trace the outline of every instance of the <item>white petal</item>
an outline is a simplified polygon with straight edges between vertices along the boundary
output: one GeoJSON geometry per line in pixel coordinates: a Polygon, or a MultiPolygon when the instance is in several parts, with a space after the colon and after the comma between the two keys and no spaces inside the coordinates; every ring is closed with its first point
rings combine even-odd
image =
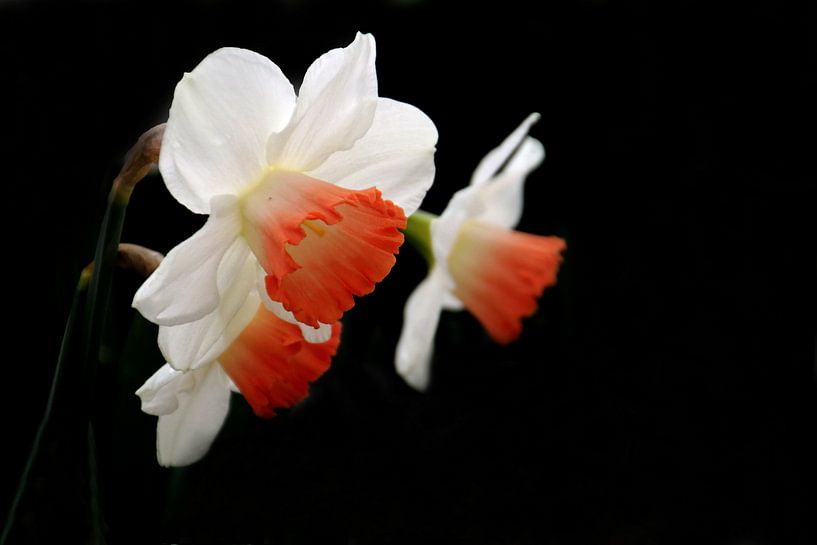
{"type": "Polygon", "coordinates": [[[240,279],[247,277],[247,269],[250,269],[252,264],[257,264],[257,260],[252,253],[250,248],[243,236],[238,236],[233,242],[225,253],[217,272],[217,287],[220,297],[224,296],[234,283],[240,279]]]}
{"type": "Polygon", "coordinates": [[[136,395],[140,397],[142,411],[149,414],[158,416],[174,412],[178,407],[178,393],[192,388],[194,383],[192,375],[175,370],[170,365],[165,364],[136,391],[136,395]]]}
{"type": "Polygon", "coordinates": [[[375,185],[382,193],[384,197],[399,205],[407,216],[416,211],[433,181],[435,172],[434,154],[438,136],[436,126],[422,111],[408,104],[380,97],[371,127],[349,150],[335,153],[309,175],[351,189],[366,189],[375,185]]]}
{"type": "Polygon", "coordinates": [[[468,186],[456,192],[441,215],[431,221],[431,240],[435,260],[443,270],[448,269],[446,265],[449,253],[459,234],[460,228],[465,221],[481,213],[483,204],[479,197],[479,186],[468,186]]]}
{"type": "Polygon", "coordinates": [[[321,344],[330,340],[332,335],[332,330],[331,325],[319,322],[319,328],[314,328],[306,324],[299,322],[297,324],[300,329],[305,341],[312,344],[321,344]]]}
{"type": "Polygon", "coordinates": [[[233,381],[233,380],[228,377],[228,381],[229,387],[231,392],[236,393],[240,393],[240,391],[233,381]]]}
{"type": "Polygon", "coordinates": [[[434,337],[439,320],[445,286],[436,266],[425,280],[421,282],[408,299],[405,307],[402,331],[396,350],[396,370],[412,387],[418,390],[425,390],[429,382],[431,358],[433,350],[434,337]]]}
{"type": "MultiPolygon", "coordinates": [[[[476,169],[470,185],[456,192],[441,215],[431,222],[432,247],[435,259],[445,274],[448,282],[453,282],[447,274],[447,258],[458,236],[463,223],[469,219],[478,219],[504,225],[510,221],[518,222],[522,206],[522,185],[527,174],[540,163],[544,156],[544,150],[539,142],[532,138],[526,138],[527,131],[539,118],[539,114],[533,113],[498,147],[489,153],[476,169]],[[498,169],[507,162],[506,166],[496,178],[492,178],[498,169]],[[507,158],[514,154],[509,162],[507,158]]],[[[457,309],[456,302],[448,301],[445,308],[457,309]]]]}
{"type": "Polygon", "coordinates": [[[260,298],[265,307],[277,317],[289,323],[298,325],[306,342],[314,344],[321,344],[330,340],[332,333],[331,325],[320,322],[318,328],[299,322],[292,313],[286,310],[280,302],[272,300],[267,293],[264,279],[267,273],[259,266],[257,269],[257,291],[260,298]]]}
{"type": "Polygon", "coordinates": [[[501,145],[487,154],[478,165],[471,178],[471,185],[480,185],[488,181],[499,169],[507,160],[510,155],[520,144],[527,134],[531,126],[540,119],[539,113],[532,113],[525,119],[519,127],[515,130],[503,141],[501,145]]]}
{"type": "Polygon", "coordinates": [[[198,367],[213,361],[223,353],[253,319],[259,307],[260,302],[255,291],[255,271],[258,265],[243,239],[239,238],[234,243],[224,260],[218,274],[220,302],[215,310],[199,320],[174,326],[160,326],[158,340],[160,349],[167,360],[175,369],[184,370],[198,367]],[[234,270],[233,261],[244,264],[239,270],[234,270]]]}
{"type": "Polygon", "coordinates": [[[290,125],[281,134],[272,136],[267,145],[267,160],[271,164],[292,170],[306,172],[315,168],[334,152],[351,148],[357,139],[363,136],[371,125],[377,102],[377,83],[375,69],[376,48],[374,39],[371,35],[358,33],[354,41],[347,48],[330,50],[314,62],[307,71],[300,90],[295,112],[290,125]]]}
{"type": "Polygon", "coordinates": [[[464,309],[464,304],[455,296],[447,290],[443,294],[442,308],[445,310],[454,311],[460,311],[464,309]]]}
{"type": "Polygon", "coordinates": [[[236,194],[259,177],[266,167],[266,144],[272,134],[282,130],[290,120],[295,106],[295,94],[291,84],[276,65],[264,56],[244,49],[222,48],[209,55],[177,84],[161,148],[159,167],[168,189],[177,200],[194,212],[208,214],[210,197],[228,193],[236,194]]]}
{"type": "Polygon", "coordinates": [[[378,89],[375,67],[376,46],[374,38],[371,34],[364,34],[357,32],[353,42],[345,48],[336,48],[327,52],[313,62],[307,70],[298,93],[298,102],[297,107],[299,112],[304,112],[320,101],[326,98],[324,94],[331,86],[338,84],[338,78],[358,78],[350,83],[355,86],[354,90],[358,90],[368,96],[377,96],[378,89]]]}
{"type": "Polygon", "coordinates": [[[265,307],[277,317],[289,323],[298,323],[294,316],[294,314],[286,310],[280,302],[274,301],[270,298],[266,288],[265,280],[267,272],[259,265],[256,269],[256,287],[260,300],[265,307]]]}
{"type": "Polygon", "coordinates": [[[141,286],[134,296],[133,305],[147,319],[161,325],[174,325],[199,319],[214,310],[220,301],[217,286],[217,273],[223,258],[239,234],[241,225],[234,197],[213,198],[215,210],[204,226],[191,237],[172,249],[159,266],[141,286]]]}
{"type": "Polygon", "coordinates": [[[163,466],[182,466],[192,464],[200,459],[206,454],[224,422],[228,413],[231,393],[227,376],[217,362],[207,366],[184,373],[193,377],[193,387],[179,394],[178,407],[173,413],[160,416],[157,428],[157,455],[159,463],[163,466]]]}
{"type": "Polygon", "coordinates": [[[538,140],[528,137],[520,146],[505,168],[490,182],[479,187],[479,197],[483,204],[483,211],[475,218],[480,221],[508,228],[512,228],[517,225],[522,215],[524,196],[524,182],[529,173],[541,164],[545,155],[544,148],[538,140]]]}

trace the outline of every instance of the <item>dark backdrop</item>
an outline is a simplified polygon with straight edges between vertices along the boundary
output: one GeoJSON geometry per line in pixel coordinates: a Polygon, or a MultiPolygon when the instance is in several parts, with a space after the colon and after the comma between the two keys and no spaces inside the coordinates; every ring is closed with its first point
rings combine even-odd
{"type": "MultiPolygon", "coordinates": [[[[491,4],[399,0],[351,4],[314,0],[235,2],[0,2],[0,66],[6,343],[2,403],[5,424],[0,507],[7,507],[41,413],[78,270],[90,260],[105,194],[125,152],[143,130],[165,119],[175,83],[208,53],[224,45],[247,47],[271,57],[296,83],[313,58],[367,30],[377,36],[380,94],[416,104],[439,126],[438,177],[423,207],[439,213],[454,191],[466,184],[474,165],[532,110],[543,114],[532,134],[544,142],[549,157],[528,181],[523,231],[563,236],[569,247],[557,287],[548,291],[517,344],[496,348],[467,314],[443,315],[432,384],[426,396],[413,392],[394,374],[392,358],[405,298],[425,273],[422,260],[407,247],[391,276],[347,315],[341,353],[305,403],[269,422],[254,418],[243,399],[235,395],[229,421],[205,460],[187,469],[161,470],[153,458],[155,418],[140,413],[133,391],[162,362],[151,342],[156,330],[136,318],[127,305],[138,280],[119,274],[107,336],[112,355],[101,371],[95,408],[102,510],[110,543],[152,542],[600,544],[811,544],[817,542],[817,392],[815,388],[815,110],[817,94],[816,9],[775,1],[661,3],[588,0],[533,6],[508,0],[491,4]]],[[[82,441],[55,419],[18,519],[14,542],[82,542],[89,530],[82,441]]],[[[166,251],[203,223],[169,198],[157,174],[142,182],[131,203],[124,239],[166,251]]],[[[59,416],[76,410],[76,397],[66,394],[57,407],[59,416]]]]}

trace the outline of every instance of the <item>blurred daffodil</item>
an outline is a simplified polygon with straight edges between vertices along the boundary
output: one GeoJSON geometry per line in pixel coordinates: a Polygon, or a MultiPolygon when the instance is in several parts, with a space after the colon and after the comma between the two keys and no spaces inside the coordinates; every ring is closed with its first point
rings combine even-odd
{"type": "Polygon", "coordinates": [[[410,296],[405,307],[403,328],[396,352],[396,368],[408,383],[419,390],[427,388],[434,337],[441,311],[466,309],[477,318],[494,340],[504,344],[515,340],[521,333],[522,319],[534,313],[537,307],[536,301],[545,288],[555,283],[565,243],[558,237],[527,234],[513,230],[521,218],[525,178],[544,160],[544,148],[540,142],[527,135],[531,125],[539,119],[538,114],[532,114],[497,148],[490,152],[480,163],[473,174],[470,185],[456,193],[440,217],[420,211],[410,218],[407,233],[432,262],[429,274],[410,296]]]}
{"type": "MultiPolygon", "coordinates": [[[[413,106],[378,96],[374,37],[358,33],[349,47],[328,51],[308,68],[297,96],[290,82],[271,60],[245,49],[223,48],[209,55],[177,84],[162,144],[159,167],[171,195],[195,213],[210,214],[207,222],[198,232],[169,252],[161,266],[136,293],[133,305],[148,319],[163,326],[176,326],[201,319],[217,310],[224,292],[240,289],[232,285],[237,272],[248,259],[264,270],[259,283],[242,287],[236,301],[254,290],[276,302],[268,308],[284,320],[300,322],[308,340],[322,342],[329,338],[332,324],[354,305],[354,296],[366,295],[389,273],[403,239],[406,216],[416,210],[433,180],[436,128],[426,115],[413,106]]],[[[224,329],[227,321],[221,316],[213,328],[224,329]]],[[[169,327],[164,336],[171,337],[181,329],[169,327]]]]}

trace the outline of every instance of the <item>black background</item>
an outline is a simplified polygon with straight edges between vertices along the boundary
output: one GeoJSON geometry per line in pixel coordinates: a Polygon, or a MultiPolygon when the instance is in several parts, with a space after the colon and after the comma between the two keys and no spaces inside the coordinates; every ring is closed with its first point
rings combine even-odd
{"type": "MultiPolygon", "coordinates": [[[[133,392],[162,362],[152,342],[156,330],[136,319],[128,304],[138,280],[119,274],[108,335],[112,356],[101,370],[95,410],[105,535],[110,543],[272,543],[721,544],[817,544],[817,392],[815,388],[815,146],[817,142],[817,7],[773,1],[660,3],[590,0],[542,4],[408,1],[351,4],[314,0],[279,2],[2,2],[0,6],[4,307],[7,322],[2,403],[4,429],[1,506],[8,506],[42,410],[77,274],[90,259],[108,188],[126,150],[145,129],[164,120],[176,81],[215,48],[232,44],[270,56],[296,84],[311,60],[330,48],[347,45],[359,29],[377,37],[380,94],[420,106],[438,126],[437,180],[422,208],[439,213],[481,158],[533,110],[543,114],[532,134],[544,142],[549,157],[528,180],[522,231],[563,236],[569,245],[558,286],[548,291],[517,344],[495,347],[468,314],[444,314],[437,340],[433,384],[426,395],[413,392],[394,374],[392,359],[405,298],[425,273],[421,259],[407,247],[390,277],[346,315],[341,353],[305,403],[269,422],[255,418],[241,397],[235,395],[229,421],[204,461],[185,469],[161,470],[154,459],[154,418],[141,413],[133,392]]],[[[89,533],[82,439],[59,423],[76,408],[76,396],[63,395],[11,542],[83,542],[89,533]]],[[[203,223],[171,199],[157,174],[140,184],[129,208],[124,239],[166,251],[203,223]]]]}

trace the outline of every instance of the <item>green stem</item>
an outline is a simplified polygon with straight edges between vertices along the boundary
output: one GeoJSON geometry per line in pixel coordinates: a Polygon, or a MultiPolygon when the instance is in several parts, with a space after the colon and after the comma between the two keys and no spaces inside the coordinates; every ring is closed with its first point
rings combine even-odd
{"type": "Polygon", "coordinates": [[[83,355],[84,373],[86,389],[86,402],[84,415],[88,422],[88,435],[87,439],[89,482],[89,497],[91,521],[91,543],[98,544],[104,543],[103,518],[99,498],[95,444],[93,436],[92,414],[98,366],[100,361],[100,351],[102,331],[108,309],[113,273],[124,222],[126,209],[133,187],[125,187],[115,182],[108,199],[108,204],[101,228],[94,257],[93,275],[90,283],[84,320],[85,340],[83,355]]]}
{"type": "Polygon", "coordinates": [[[39,452],[40,446],[52,412],[55,396],[61,373],[68,355],[70,343],[74,333],[75,326],[84,295],[88,287],[92,274],[89,266],[82,271],[76,287],[71,307],[65,328],[50,388],[44,413],[34,437],[31,449],[19,481],[17,489],[7,517],[0,541],[0,545],[5,545],[13,527],[18,507],[25,491],[30,473],[39,452]]]}
{"type": "Polygon", "coordinates": [[[95,545],[105,545],[104,528],[104,520],[102,516],[98,478],[98,468],[96,458],[96,448],[92,421],[89,420],[87,426],[88,467],[90,506],[92,523],[89,543],[95,545]]]}
{"type": "Polygon", "coordinates": [[[409,216],[404,234],[409,243],[425,258],[429,266],[434,265],[434,257],[431,239],[431,221],[437,218],[438,216],[418,209],[415,213],[409,216]]]}
{"type": "Polygon", "coordinates": [[[108,308],[108,302],[110,297],[112,276],[125,217],[126,208],[133,188],[125,188],[115,183],[108,198],[108,205],[102,224],[95,252],[93,274],[88,291],[87,305],[84,319],[85,343],[83,352],[88,391],[88,409],[90,415],[99,357],[99,348],[102,328],[108,308]]]}
{"type": "Polygon", "coordinates": [[[143,133],[128,153],[123,166],[113,183],[98,240],[94,258],[95,267],[89,290],[84,324],[86,337],[84,348],[84,358],[88,390],[88,415],[92,404],[96,372],[99,359],[99,347],[102,327],[107,310],[111,287],[112,273],[124,222],[126,208],[132,193],[137,183],[148,174],[150,168],[158,162],[165,124],[160,124],[143,133]]]}
{"type": "Polygon", "coordinates": [[[85,336],[82,351],[85,382],[87,386],[83,416],[88,422],[88,434],[87,439],[90,487],[91,514],[93,519],[92,543],[102,543],[104,539],[97,481],[95,450],[91,417],[94,387],[99,359],[100,338],[110,296],[114,264],[116,260],[127,205],[135,186],[158,161],[165,124],[160,124],[143,133],[126,157],[124,165],[113,182],[95,251],[93,267],[88,267],[82,272],[66,327],[50,391],[44,416],[38,429],[0,540],[0,545],[5,545],[14,522],[17,508],[25,490],[29,474],[36,458],[53,406],[55,394],[78,314],[83,292],[87,289],[83,326],[85,336]]]}

